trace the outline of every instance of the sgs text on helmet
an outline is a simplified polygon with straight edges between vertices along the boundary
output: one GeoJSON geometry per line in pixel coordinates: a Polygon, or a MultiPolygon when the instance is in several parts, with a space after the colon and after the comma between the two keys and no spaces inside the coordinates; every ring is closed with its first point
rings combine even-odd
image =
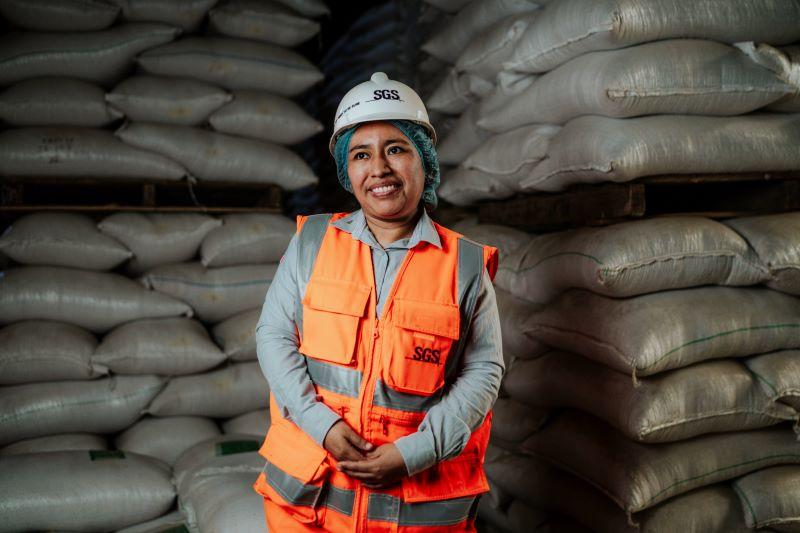
{"type": "Polygon", "coordinates": [[[383,99],[388,100],[401,100],[398,90],[394,89],[381,89],[373,91],[374,100],[379,100],[383,99]]]}

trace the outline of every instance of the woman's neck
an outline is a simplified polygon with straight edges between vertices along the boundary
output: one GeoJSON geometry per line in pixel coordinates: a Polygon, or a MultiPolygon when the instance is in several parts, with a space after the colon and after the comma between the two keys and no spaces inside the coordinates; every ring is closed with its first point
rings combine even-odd
{"type": "Polygon", "coordinates": [[[364,213],[367,225],[381,246],[384,247],[391,243],[403,238],[410,237],[418,221],[422,214],[422,208],[420,208],[409,217],[405,219],[397,220],[386,220],[372,217],[364,213]]]}

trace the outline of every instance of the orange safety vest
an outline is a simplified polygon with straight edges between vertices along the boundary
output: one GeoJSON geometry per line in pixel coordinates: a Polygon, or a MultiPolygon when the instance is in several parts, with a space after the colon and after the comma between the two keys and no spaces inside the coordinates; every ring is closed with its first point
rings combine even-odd
{"type": "MultiPolygon", "coordinates": [[[[409,250],[397,274],[380,319],[376,315],[377,300],[370,247],[330,224],[347,214],[298,217],[298,279],[307,283],[303,299],[297,304],[296,321],[300,347],[319,399],[337,413],[364,438],[378,447],[416,431],[427,410],[439,401],[445,387],[459,373],[459,362],[486,267],[493,278],[497,262],[497,249],[481,246],[437,224],[442,249],[425,242],[409,250]]],[[[477,496],[489,490],[483,467],[491,422],[491,412],[473,433],[461,453],[411,477],[388,489],[369,489],[333,467],[335,459],[291,421],[284,418],[272,394],[270,398],[271,426],[260,451],[267,462],[253,488],[264,497],[268,524],[273,532],[349,531],[389,532],[474,531],[477,496]]]]}

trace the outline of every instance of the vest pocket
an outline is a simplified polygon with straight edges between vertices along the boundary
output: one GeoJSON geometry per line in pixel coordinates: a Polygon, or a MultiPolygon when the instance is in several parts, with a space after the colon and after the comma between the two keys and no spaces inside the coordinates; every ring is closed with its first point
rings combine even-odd
{"type": "Polygon", "coordinates": [[[259,452],[267,461],[263,471],[255,485],[256,490],[264,496],[269,498],[277,505],[283,508],[299,522],[318,525],[323,522],[325,508],[322,504],[322,497],[331,469],[326,459],[327,453],[300,430],[294,430],[281,424],[275,424],[270,427],[266,438],[259,452]]]}
{"type": "Polygon", "coordinates": [[[393,388],[399,391],[422,395],[430,395],[440,388],[444,383],[445,364],[455,340],[459,338],[460,317],[458,305],[426,302],[403,299],[396,299],[393,304],[392,319],[393,324],[391,353],[388,368],[384,369],[386,382],[393,388]]]}
{"type": "Polygon", "coordinates": [[[413,476],[402,479],[403,500],[408,503],[443,500],[481,494],[490,491],[483,466],[491,428],[492,411],[490,411],[482,424],[472,434],[462,452],[457,456],[440,462],[413,476]]]}
{"type": "Polygon", "coordinates": [[[299,349],[301,353],[313,358],[345,365],[351,363],[354,357],[354,350],[358,333],[360,319],[364,316],[371,289],[370,287],[347,281],[312,277],[307,286],[302,303],[303,309],[301,343],[299,349]]]}

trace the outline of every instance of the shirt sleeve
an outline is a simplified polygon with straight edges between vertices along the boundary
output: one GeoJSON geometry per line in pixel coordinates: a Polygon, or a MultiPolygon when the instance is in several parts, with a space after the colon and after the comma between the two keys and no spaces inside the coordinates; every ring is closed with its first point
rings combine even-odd
{"type": "Polygon", "coordinates": [[[495,293],[488,272],[484,271],[482,282],[463,355],[463,368],[438,404],[430,408],[416,432],[399,439],[394,443],[402,455],[409,475],[414,475],[445,459],[458,455],[466,445],[472,433],[482,422],[496,400],[505,368],[503,361],[500,325],[495,293]]]}
{"type": "Polygon", "coordinates": [[[305,358],[297,349],[299,342],[295,325],[295,310],[300,291],[297,278],[297,234],[290,242],[267,292],[260,317],[255,332],[258,360],[283,417],[292,421],[321,446],[328,431],[340,417],[317,398],[316,392],[307,371],[305,358]]]}

